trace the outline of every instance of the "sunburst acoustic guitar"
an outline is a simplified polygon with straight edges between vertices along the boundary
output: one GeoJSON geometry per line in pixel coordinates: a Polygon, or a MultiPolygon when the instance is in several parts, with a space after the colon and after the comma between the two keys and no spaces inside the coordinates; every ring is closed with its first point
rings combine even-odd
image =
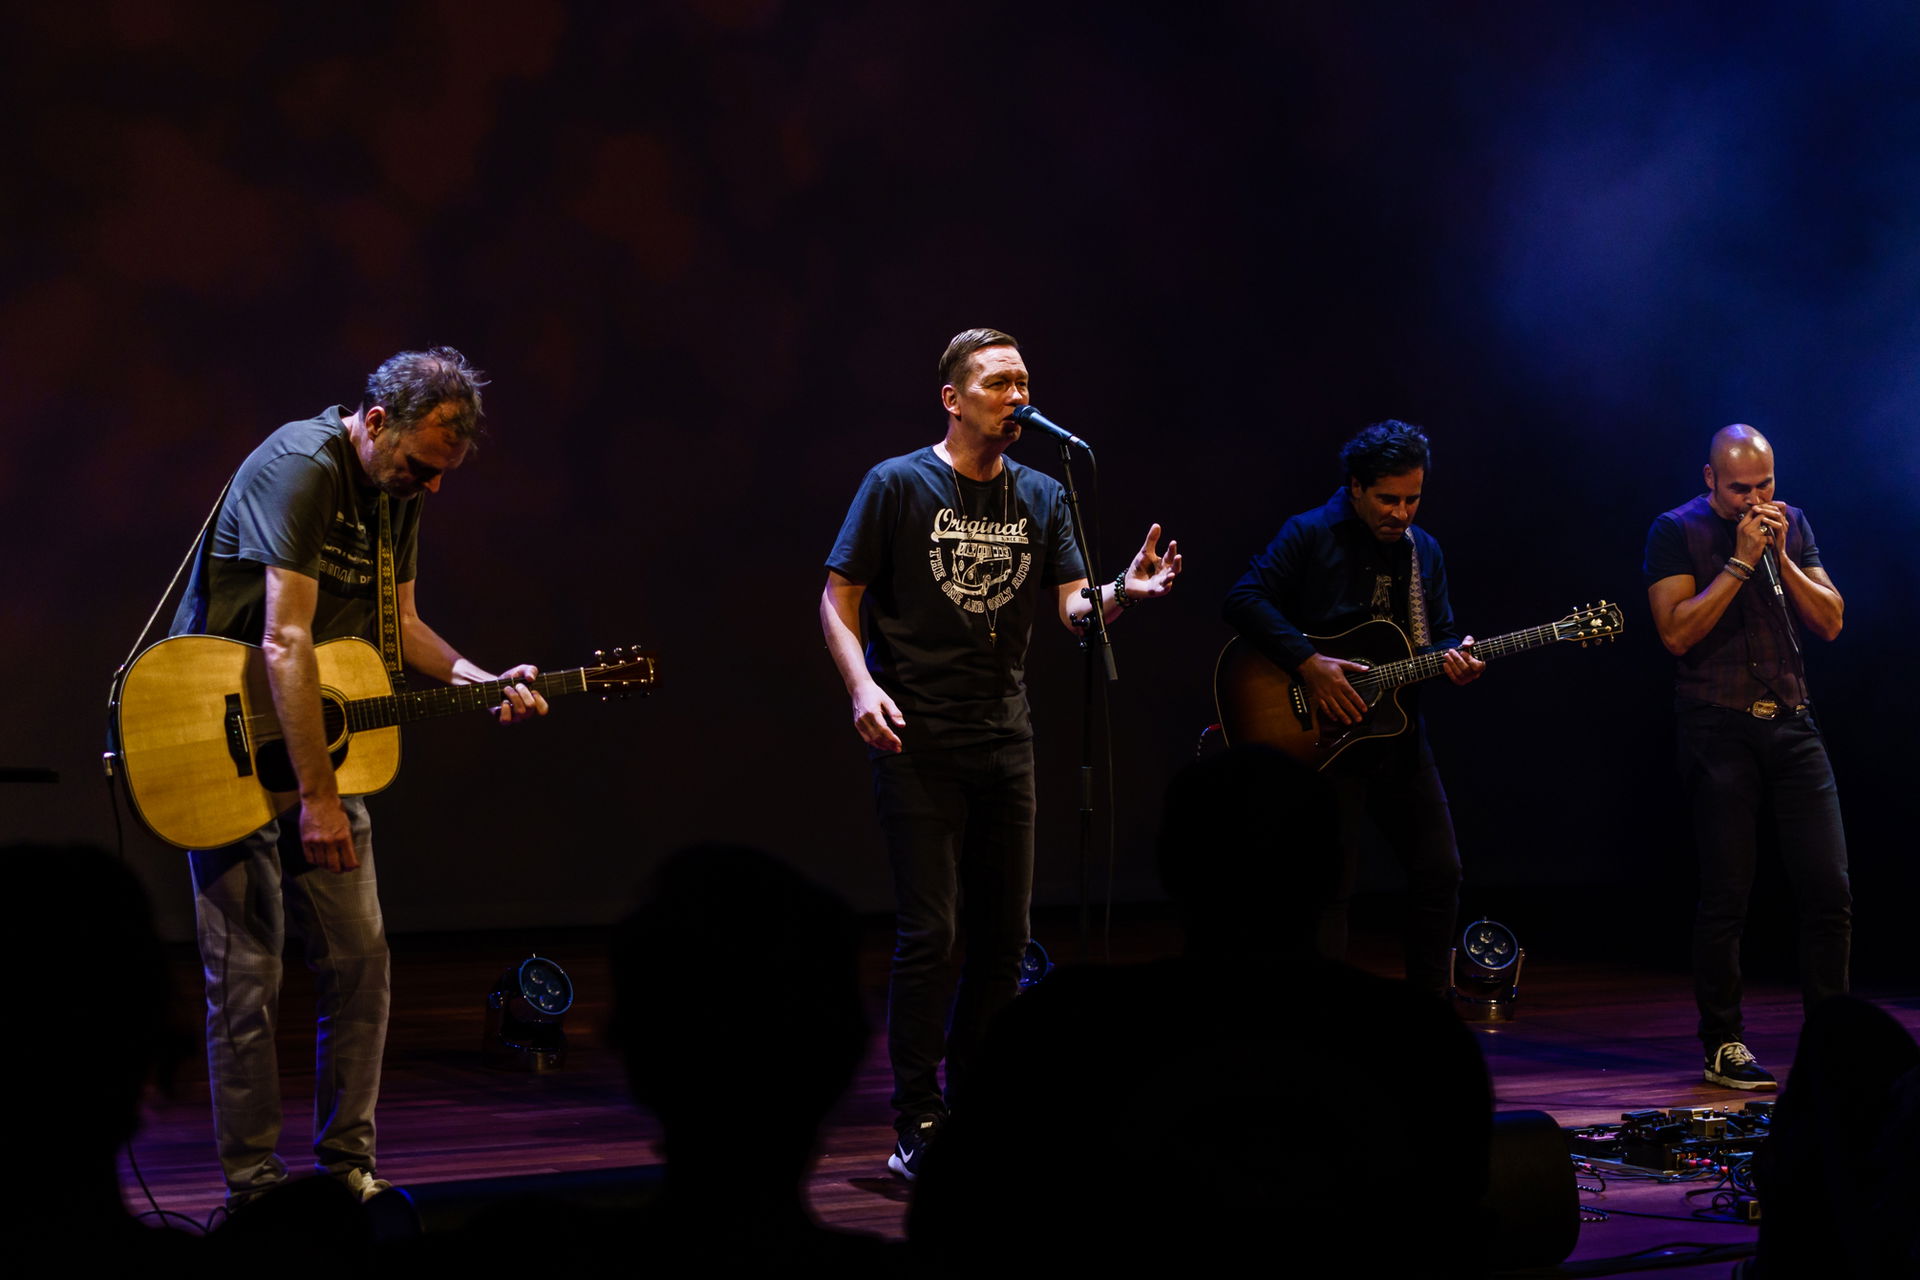
{"type": "MultiPolygon", "coordinates": [[[[1321,654],[1368,663],[1368,671],[1347,673],[1349,681],[1371,708],[1361,723],[1347,725],[1319,716],[1309,703],[1305,686],[1239,636],[1228,642],[1217,661],[1213,688],[1225,740],[1230,744],[1257,744],[1272,747],[1316,769],[1326,770],[1358,743],[1405,733],[1411,722],[1399,699],[1399,689],[1443,674],[1443,653],[1415,654],[1404,632],[1390,621],[1371,621],[1334,636],[1307,636],[1321,654]]],[[[1562,642],[1586,645],[1612,639],[1625,629],[1621,607],[1602,601],[1554,622],[1475,642],[1470,652],[1485,661],[1562,642]]]]}

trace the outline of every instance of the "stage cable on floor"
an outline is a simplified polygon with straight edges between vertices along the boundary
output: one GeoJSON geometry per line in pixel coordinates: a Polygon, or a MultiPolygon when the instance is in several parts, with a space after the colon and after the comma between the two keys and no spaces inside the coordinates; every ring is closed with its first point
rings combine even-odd
{"type": "Polygon", "coordinates": [[[183,1224],[197,1234],[207,1234],[211,1229],[211,1217],[206,1225],[185,1214],[160,1208],[137,1162],[130,1139],[124,1149],[128,1164],[136,1179],[144,1196],[151,1207],[149,1211],[136,1215],[135,1220],[141,1222],[152,1220],[164,1225],[170,1220],[183,1224]]]}

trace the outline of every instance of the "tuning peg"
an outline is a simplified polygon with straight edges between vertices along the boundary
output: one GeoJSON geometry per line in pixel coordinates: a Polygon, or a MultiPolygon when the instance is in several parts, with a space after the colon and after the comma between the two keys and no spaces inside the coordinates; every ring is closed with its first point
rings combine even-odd
{"type": "Polygon", "coordinates": [[[595,649],[592,654],[597,665],[604,665],[606,656],[605,651],[600,649],[595,649]]]}

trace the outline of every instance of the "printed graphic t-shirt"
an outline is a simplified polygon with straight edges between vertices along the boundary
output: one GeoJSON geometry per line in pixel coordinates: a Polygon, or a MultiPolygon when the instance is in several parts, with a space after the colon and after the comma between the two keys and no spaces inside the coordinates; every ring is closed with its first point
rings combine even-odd
{"type": "MultiPolygon", "coordinates": [[[[169,634],[210,634],[259,645],[265,626],[265,566],[277,566],[317,579],[318,595],[312,633],[316,643],[353,635],[378,642],[377,552],[380,492],[367,484],[343,420],[346,411],[337,405],[314,418],[286,424],[270,435],[241,465],[195,565],[192,580],[176,614],[169,634]]],[[[388,500],[398,584],[415,578],[421,495],[388,500]]]]}
{"type": "Polygon", "coordinates": [[[826,566],[864,588],[867,668],[908,719],[900,734],[905,749],[945,748],[1024,739],[1031,733],[1023,664],[1036,617],[1055,614],[1057,586],[1085,576],[1061,485],[1047,476],[1004,459],[1002,475],[983,483],[959,475],[930,446],[876,466],[864,477],[826,566]]]}

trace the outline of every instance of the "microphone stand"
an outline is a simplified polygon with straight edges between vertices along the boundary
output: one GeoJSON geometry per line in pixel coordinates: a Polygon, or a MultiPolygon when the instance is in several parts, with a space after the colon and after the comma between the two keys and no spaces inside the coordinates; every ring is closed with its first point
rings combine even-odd
{"type": "MultiPolygon", "coordinates": [[[[1090,604],[1090,613],[1080,641],[1086,659],[1083,668],[1082,760],[1079,775],[1080,806],[1079,817],[1078,881],[1080,905],[1079,932],[1079,958],[1083,963],[1089,959],[1090,912],[1089,872],[1093,817],[1093,788],[1095,663],[1097,654],[1109,683],[1119,678],[1099,595],[1104,581],[1095,566],[1094,549],[1086,537],[1071,465],[1071,445],[1064,439],[1059,441],[1066,498],[1076,544],[1080,548],[1090,584],[1080,592],[1090,604]]],[[[1097,474],[1097,462],[1090,448],[1087,452],[1097,474]]]]}

